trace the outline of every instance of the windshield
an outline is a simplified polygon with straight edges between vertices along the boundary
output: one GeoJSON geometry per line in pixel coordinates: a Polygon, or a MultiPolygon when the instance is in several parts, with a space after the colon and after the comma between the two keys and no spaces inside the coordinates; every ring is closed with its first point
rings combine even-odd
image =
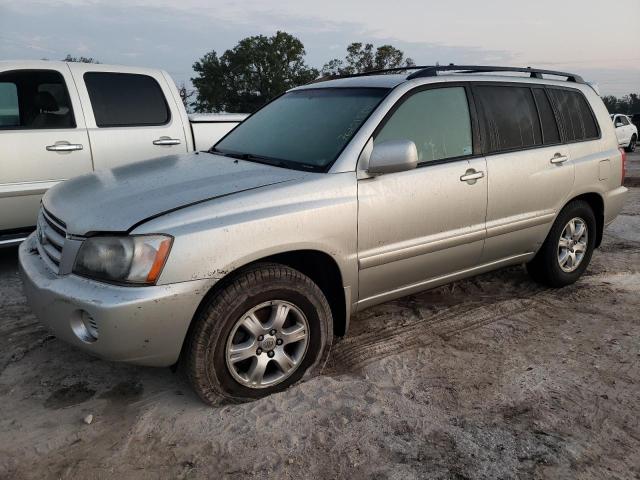
{"type": "Polygon", "coordinates": [[[385,88],[319,88],[295,91],[286,93],[251,116],[233,130],[212,148],[212,152],[225,154],[234,157],[292,168],[321,171],[325,171],[336,159],[346,145],[389,90],[385,88]]]}

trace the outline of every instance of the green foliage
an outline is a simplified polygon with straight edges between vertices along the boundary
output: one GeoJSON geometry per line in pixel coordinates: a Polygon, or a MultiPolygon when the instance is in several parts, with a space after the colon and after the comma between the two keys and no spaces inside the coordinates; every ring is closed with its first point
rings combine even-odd
{"type": "Polygon", "coordinates": [[[635,93],[631,93],[620,98],[613,96],[606,96],[601,98],[610,113],[620,113],[627,114],[640,113],[640,96],[635,93]]]}
{"type": "Polygon", "coordinates": [[[211,51],[194,64],[193,68],[197,75],[192,82],[197,91],[197,98],[193,105],[198,112],[253,112],[277,96],[289,89],[309,82],[318,76],[318,71],[306,65],[304,59],[305,52],[303,44],[295,37],[287,33],[278,31],[274,36],[268,37],[261,35],[249,37],[242,40],[232,49],[226,51],[220,58],[215,51],[211,51]]]}
{"type": "Polygon", "coordinates": [[[100,62],[92,57],[86,57],[82,56],[78,57],[74,57],[69,54],[67,54],[65,58],[61,61],[68,62],[89,63],[99,64],[100,62]]]}
{"type": "Polygon", "coordinates": [[[332,59],[323,66],[322,71],[323,76],[331,77],[341,75],[345,75],[368,72],[373,70],[386,69],[416,65],[411,58],[405,58],[402,51],[390,45],[383,45],[374,50],[374,46],[370,43],[365,44],[357,42],[350,44],[347,48],[347,54],[344,60],[338,59],[332,59]]]}

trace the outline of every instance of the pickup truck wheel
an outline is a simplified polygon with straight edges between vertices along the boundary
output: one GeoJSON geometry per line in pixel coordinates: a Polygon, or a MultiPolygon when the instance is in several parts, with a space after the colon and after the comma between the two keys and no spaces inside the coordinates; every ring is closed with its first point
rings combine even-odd
{"type": "Polygon", "coordinates": [[[303,378],[307,378],[318,372],[324,365],[329,353],[333,333],[331,309],[321,290],[311,279],[295,269],[279,264],[257,264],[231,278],[196,314],[187,345],[187,374],[196,392],[208,404],[218,403],[221,398],[238,401],[257,399],[285,389],[303,378]]]}
{"type": "Polygon", "coordinates": [[[634,152],[636,148],[637,140],[637,139],[636,135],[633,135],[628,146],[626,147],[625,148],[626,151],[630,153],[634,152]]]}
{"type": "Polygon", "coordinates": [[[589,204],[580,200],[572,202],[565,206],[556,219],[544,243],[534,258],[527,266],[527,270],[534,280],[551,287],[562,287],[574,283],[586,269],[590,261],[595,246],[596,236],[596,223],[594,214],[589,204]]]}

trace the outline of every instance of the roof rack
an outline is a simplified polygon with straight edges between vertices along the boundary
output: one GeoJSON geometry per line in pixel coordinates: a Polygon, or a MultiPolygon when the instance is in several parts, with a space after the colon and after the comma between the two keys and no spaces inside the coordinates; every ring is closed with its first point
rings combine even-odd
{"type": "Polygon", "coordinates": [[[410,70],[417,70],[406,77],[408,80],[416,78],[429,77],[437,76],[438,72],[449,71],[455,71],[461,73],[481,73],[504,72],[514,72],[527,73],[533,78],[543,79],[543,75],[550,75],[564,77],[570,82],[581,83],[585,83],[582,77],[576,74],[558,71],[539,69],[528,67],[480,66],[474,65],[460,65],[448,64],[450,65],[420,66],[412,66],[375,70],[367,72],[349,75],[342,77],[356,77],[396,72],[398,73],[410,70]]]}

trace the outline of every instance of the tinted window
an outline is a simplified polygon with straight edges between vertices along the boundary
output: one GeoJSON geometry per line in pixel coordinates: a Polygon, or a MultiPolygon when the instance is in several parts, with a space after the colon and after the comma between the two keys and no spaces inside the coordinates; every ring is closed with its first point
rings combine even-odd
{"type": "Polygon", "coordinates": [[[473,152],[472,139],[472,133],[467,99],[464,87],[451,87],[425,90],[414,94],[402,103],[388,120],[374,139],[374,144],[389,140],[407,139],[413,141],[417,147],[419,162],[428,162],[443,159],[468,155],[473,152]]]}
{"type": "Polygon", "coordinates": [[[550,103],[548,97],[543,89],[534,89],[533,92],[541,122],[543,141],[544,144],[555,144],[560,143],[560,136],[555,117],[550,103]]]}
{"type": "Polygon", "coordinates": [[[18,100],[18,93],[16,84],[11,82],[0,83],[0,127],[5,126],[10,126],[15,127],[20,125],[20,118],[18,100]]]}
{"type": "Polygon", "coordinates": [[[0,74],[0,129],[48,129],[75,128],[75,121],[66,85],[62,76],[59,72],[47,70],[18,70],[0,74]]]}
{"type": "Polygon", "coordinates": [[[334,162],[343,149],[384,96],[388,93],[388,89],[372,88],[321,88],[294,91],[287,93],[255,113],[239,125],[215,145],[214,151],[236,156],[259,162],[272,163],[293,168],[303,168],[322,170],[334,162]]]}
{"type": "Polygon", "coordinates": [[[150,76],[135,74],[89,72],[84,75],[85,83],[88,91],[97,127],[137,126],[164,125],[170,120],[170,114],[163,93],[159,84],[150,76]]]}
{"type": "Polygon", "coordinates": [[[489,152],[498,152],[521,148],[525,148],[542,144],[541,128],[532,94],[529,88],[525,87],[501,86],[476,86],[474,91],[481,114],[484,119],[484,137],[489,152]]]}
{"type": "Polygon", "coordinates": [[[550,89],[549,91],[551,98],[555,105],[559,118],[562,130],[566,141],[571,142],[597,138],[599,134],[597,125],[585,98],[580,92],[574,90],[556,89],[550,89]]]}

